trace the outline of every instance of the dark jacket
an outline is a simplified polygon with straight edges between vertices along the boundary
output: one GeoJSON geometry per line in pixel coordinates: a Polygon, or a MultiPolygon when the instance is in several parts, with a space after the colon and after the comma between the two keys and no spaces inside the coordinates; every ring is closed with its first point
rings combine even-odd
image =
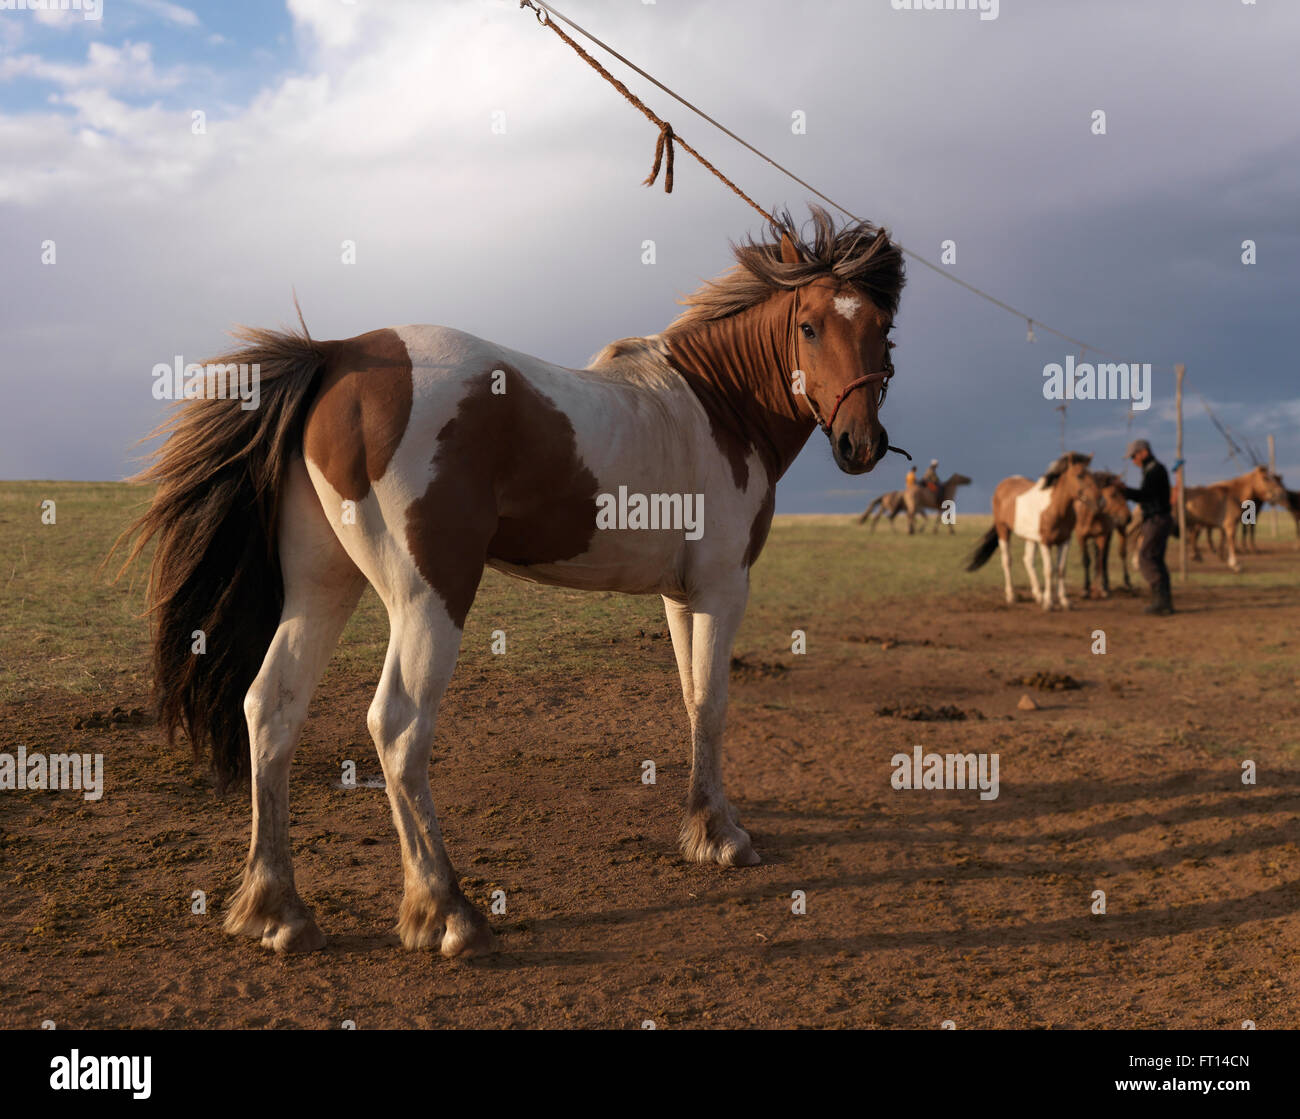
{"type": "Polygon", "coordinates": [[[1169,478],[1165,467],[1152,456],[1144,466],[1142,482],[1139,488],[1124,487],[1123,493],[1127,499],[1138,503],[1144,518],[1162,515],[1167,516],[1171,514],[1171,495],[1169,478]]]}

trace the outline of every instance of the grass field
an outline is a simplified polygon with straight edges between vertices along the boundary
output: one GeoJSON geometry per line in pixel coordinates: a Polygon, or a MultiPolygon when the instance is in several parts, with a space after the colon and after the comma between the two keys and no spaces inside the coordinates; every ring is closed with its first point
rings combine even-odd
{"type": "MultiPolygon", "coordinates": [[[[120,483],[18,482],[0,486],[0,701],[50,687],[90,696],[147,692],[148,622],[142,615],[148,554],[115,583],[118,561],[102,567],[114,539],[141,507],[149,491],[120,483]],[[42,502],[55,501],[56,524],[42,524],[42,502]]],[[[753,572],[750,603],[736,648],[763,654],[788,653],[792,629],[809,629],[813,619],[858,617],[868,604],[913,599],[932,609],[946,602],[960,610],[972,601],[999,603],[1002,576],[996,555],[980,572],[966,574],[963,561],[990,521],[988,515],[961,515],[957,531],[911,537],[882,525],[875,533],[846,516],[777,516],[766,549],[753,572]]],[[[463,643],[462,664],[479,667],[488,660],[491,631],[505,629],[516,666],[541,673],[569,674],[593,667],[636,668],[642,656],[637,646],[624,640],[631,631],[666,632],[660,599],[541,587],[488,570],[469,619],[463,643]]],[[[373,592],[368,589],[336,653],[339,665],[380,670],[387,638],[385,612],[373,592]]],[[[1262,588],[1300,584],[1300,552],[1290,569],[1245,562],[1246,572],[1236,576],[1214,558],[1193,568],[1197,588],[1262,588]]],[[[1288,650],[1263,645],[1247,664],[1210,648],[1182,648],[1148,662],[1199,657],[1208,665],[1284,679],[1292,668],[1288,650]]],[[[1076,596],[1083,577],[1077,548],[1071,549],[1070,584],[1076,596]]],[[[1290,546],[1286,525],[1281,541],[1272,542],[1266,517],[1259,538],[1280,551],[1290,546]]],[[[1018,544],[1014,550],[1014,576],[1020,589],[1027,587],[1018,544]]],[[[1112,554],[1112,576],[1118,584],[1119,560],[1112,554]]]]}

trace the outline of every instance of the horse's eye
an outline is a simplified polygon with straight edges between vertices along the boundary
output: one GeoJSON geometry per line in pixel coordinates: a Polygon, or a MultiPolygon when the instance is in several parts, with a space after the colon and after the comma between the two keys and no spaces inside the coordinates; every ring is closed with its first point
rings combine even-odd
{"type": "Polygon", "coordinates": [[[800,328],[805,338],[810,340],[816,337],[815,331],[809,323],[805,322],[800,324],[800,328]]]}

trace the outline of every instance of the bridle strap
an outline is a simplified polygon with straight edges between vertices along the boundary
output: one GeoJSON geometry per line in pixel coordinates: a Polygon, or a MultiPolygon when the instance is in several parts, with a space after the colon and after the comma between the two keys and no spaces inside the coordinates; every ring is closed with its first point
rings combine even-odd
{"type": "Polygon", "coordinates": [[[836,397],[828,417],[823,420],[811,395],[805,395],[819,428],[829,435],[838,412],[849,396],[854,392],[869,385],[881,384],[882,394],[879,404],[883,405],[884,393],[887,389],[889,379],[895,375],[895,371],[890,353],[893,343],[886,341],[885,364],[883,369],[865,375],[849,383],[836,397]]]}
{"type": "MultiPolygon", "coordinates": [[[[885,340],[884,365],[882,369],[865,375],[849,383],[836,397],[828,419],[823,420],[812,396],[805,391],[804,396],[817,424],[827,436],[831,437],[831,426],[845,400],[854,392],[869,385],[881,384],[881,393],[877,407],[883,406],[889,380],[896,374],[891,354],[895,343],[885,340]]],[[[794,370],[798,365],[798,342],[796,334],[797,298],[796,303],[792,305],[789,336],[790,366],[794,370]]],[[[887,451],[903,454],[910,462],[912,457],[902,448],[889,445],[887,451]]]]}
{"type": "Polygon", "coordinates": [[[891,362],[885,369],[866,375],[855,380],[845,387],[837,397],[832,407],[829,417],[821,425],[824,431],[829,432],[841,407],[850,394],[860,388],[877,383],[886,384],[895,373],[891,362]]]}

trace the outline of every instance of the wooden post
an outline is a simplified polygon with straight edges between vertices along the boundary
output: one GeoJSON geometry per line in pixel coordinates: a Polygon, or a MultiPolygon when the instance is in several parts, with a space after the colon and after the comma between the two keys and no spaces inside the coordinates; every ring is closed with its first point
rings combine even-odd
{"type": "MultiPolygon", "coordinates": [[[[1275,439],[1273,434],[1269,434],[1267,438],[1268,439],[1269,461],[1269,470],[1272,475],[1276,473],[1275,439]]],[[[1271,521],[1272,530],[1271,535],[1276,540],[1279,531],[1278,526],[1278,512],[1276,504],[1273,509],[1271,521]]]]}
{"type": "Polygon", "coordinates": [[[1182,405],[1185,364],[1175,365],[1176,379],[1176,459],[1181,462],[1177,472],[1180,495],[1178,506],[1178,513],[1180,564],[1180,583],[1185,583],[1187,578],[1186,486],[1185,468],[1181,463],[1183,456],[1183,409],[1182,405]]]}

